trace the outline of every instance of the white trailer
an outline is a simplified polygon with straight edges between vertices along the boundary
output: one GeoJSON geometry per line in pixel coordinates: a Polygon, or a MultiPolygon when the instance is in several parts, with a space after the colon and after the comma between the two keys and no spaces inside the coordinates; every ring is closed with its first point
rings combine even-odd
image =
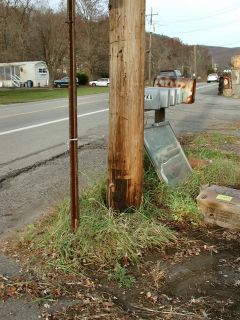
{"type": "Polygon", "coordinates": [[[44,87],[49,85],[49,73],[47,65],[44,61],[26,61],[24,62],[0,63],[0,87],[44,87]]]}

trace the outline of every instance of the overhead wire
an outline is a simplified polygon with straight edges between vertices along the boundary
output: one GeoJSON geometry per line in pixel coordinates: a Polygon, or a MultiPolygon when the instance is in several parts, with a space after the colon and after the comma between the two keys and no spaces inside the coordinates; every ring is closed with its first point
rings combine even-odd
{"type": "Polygon", "coordinates": [[[162,21],[165,23],[172,23],[170,24],[190,22],[199,20],[203,20],[211,18],[215,16],[222,15],[226,13],[232,12],[233,11],[239,7],[237,6],[233,6],[235,7],[225,8],[227,9],[222,9],[218,11],[213,11],[215,12],[208,14],[210,15],[203,14],[205,15],[201,17],[197,17],[188,19],[177,20],[171,21],[162,21]]]}
{"type": "Polygon", "coordinates": [[[212,24],[209,28],[209,26],[204,28],[202,28],[186,31],[177,31],[178,33],[183,34],[191,33],[196,32],[207,30],[211,31],[212,29],[216,29],[225,27],[229,25],[231,25],[237,22],[239,22],[239,19],[235,19],[237,20],[234,20],[228,23],[220,24],[222,25],[212,26],[212,24]]]}

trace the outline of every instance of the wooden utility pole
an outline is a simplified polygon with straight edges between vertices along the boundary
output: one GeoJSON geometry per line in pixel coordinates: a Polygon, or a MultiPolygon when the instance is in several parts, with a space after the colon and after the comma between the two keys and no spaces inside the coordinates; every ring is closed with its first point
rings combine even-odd
{"type": "Polygon", "coordinates": [[[68,20],[67,22],[69,26],[69,139],[70,161],[70,177],[71,211],[71,224],[73,232],[77,230],[79,219],[78,193],[78,143],[77,120],[77,104],[76,81],[76,68],[75,45],[75,0],[68,0],[68,20]]]}
{"type": "Polygon", "coordinates": [[[109,0],[110,18],[110,91],[109,134],[108,175],[108,199],[109,207],[119,211],[124,210],[130,207],[139,207],[141,203],[142,195],[143,161],[143,150],[144,142],[143,138],[144,126],[144,67],[145,45],[145,0],[109,0]]]}

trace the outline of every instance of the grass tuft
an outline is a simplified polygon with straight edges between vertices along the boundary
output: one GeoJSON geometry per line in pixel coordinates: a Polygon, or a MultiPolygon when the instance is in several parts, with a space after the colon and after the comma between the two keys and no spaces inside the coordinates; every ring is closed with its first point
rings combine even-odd
{"type": "Polygon", "coordinates": [[[56,266],[63,269],[66,263],[76,267],[81,263],[98,265],[100,267],[113,266],[126,256],[130,263],[136,263],[140,257],[147,249],[154,248],[160,249],[165,245],[175,239],[174,233],[160,223],[152,216],[150,211],[145,213],[144,206],[132,213],[123,213],[117,216],[105,206],[102,194],[102,184],[98,184],[80,195],[80,222],[78,230],[75,234],[71,233],[69,222],[70,213],[68,202],[61,204],[55,214],[44,228],[44,233],[40,232],[39,236],[35,235],[32,245],[38,248],[46,248],[54,254],[56,266]]]}

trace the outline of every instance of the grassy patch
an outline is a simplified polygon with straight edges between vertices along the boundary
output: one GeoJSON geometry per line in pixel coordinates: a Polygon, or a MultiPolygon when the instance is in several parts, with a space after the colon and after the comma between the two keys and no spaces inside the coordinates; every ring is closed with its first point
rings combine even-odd
{"type": "Polygon", "coordinates": [[[64,269],[69,265],[74,268],[78,268],[79,264],[86,265],[97,265],[104,268],[113,267],[124,258],[135,264],[146,250],[154,247],[161,249],[165,244],[174,239],[174,233],[156,220],[151,214],[147,215],[145,211],[141,208],[133,213],[123,213],[117,216],[105,206],[102,194],[102,185],[95,185],[93,188],[81,194],[80,199],[80,215],[81,215],[79,228],[75,234],[71,234],[69,223],[69,205],[67,202],[59,206],[57,213],[40,226],[38,226],[30,232],[31,236],[28,235],[28,240],[33,249],[39,249],[46,250],[51,256],[53,253],[55,258],[53,262],[57,268],[64,269]]]}
{"type": "MultiPolygon", "coordinates": [[[[68,97],[68,88],[55,88],[51,89],[47,88],[27,88],[29,89],[21,88],[12,89],[0,89],[0,104],[5,104],[18,103],[45,100],[63,98],[68,97]]],[[[109,92],[109,89],[105,87],[79,87],[77,90],[77,95],[79,96],[95,94],[100,93],[104,93],[109,92]]]]}
{"type": "MultiPolygon", "coordinates": [[[[116,279],[122,286],[127,286],[134,282],[122,265],[124,261],[133,264],[137,263],[146,252],[152,249],[161,250],[170,243],[176,243],[177,236],[172,227],[176,222],[193,227],[202,225],[201,215],[195,200],[202,186],[208,183],[236,187],[240,183],[240,171],[238,157],[231,152],[222,151],[216,139],[211,134],[206,137],[193,137],[185,145],[186,153],[197,158],[206,157],[212,161],[209,165],[200,167],[194,170],[186,182],[177,188],[171,188],[158,178],[149,160],[145,157],[145,165],[143,199],[141,208],[131,213],[122,213],[117,215],[106,207],[104,196],[105,183],[96,184],[91,188],[80,194],[80,225],[75,235],[70,232],[70,213],[68,202],[61,203],[54,214],[30,229],[22,244],[32,252],[41,253],[41,257],[48,257],[47,261],[55,268],[70,272],[78,270],[83,266],[102,268],[108,270],[113,270],[111,274],[112,279],[116,279]],[[204,155],[203,149],[207,146],[210,151],[215,150],[204,155]]],[[[219,141],[227,138],[218,136],[219,141]]],[[[235,142],[235,138],[228,138],[233,142],[235,142]]]]}

